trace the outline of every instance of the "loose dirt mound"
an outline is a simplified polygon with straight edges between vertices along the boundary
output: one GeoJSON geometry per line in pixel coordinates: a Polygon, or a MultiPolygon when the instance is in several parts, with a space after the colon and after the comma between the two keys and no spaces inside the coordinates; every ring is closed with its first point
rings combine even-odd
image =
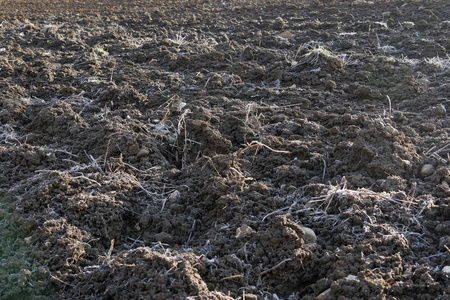
{"type": "Polygon", "coordinates": [[[0,10],[0,165],[0,299],[84,299],[93,298],[116,299],[144,298],[155,299],[363,299],[406,298],[447,299],[450,294],[450,120],[448,116],[450,87],[450,4],[447,0],[433,1],[127,1],[90,2],[44,1],[37,3],[3,0],[0,10]]]}

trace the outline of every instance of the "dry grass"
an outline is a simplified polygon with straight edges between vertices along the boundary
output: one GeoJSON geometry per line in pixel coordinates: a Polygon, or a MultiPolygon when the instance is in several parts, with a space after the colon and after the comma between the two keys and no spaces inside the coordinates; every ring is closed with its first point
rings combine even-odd
{"type": "Polygon", "coordinates": [[[425,154],[425,156],[434,158],[441,162],[446,163],[450,162],[450,143],[448,143],[443,146],[443,147],[436,149],[438,147],[434,146],[428,150],[425,154]],[[445,155],[446,153],[446,157],[445,155]]]}
{"type": "Polygon", "coordinates": [[[350,58],[346,55],[340,56],[335,55],[329,50],[325,47],[323,43],[314,41],[304,44],[303,43],[295,54],[290,56],[286,59],[291,63],[292,67],[290,69],[292,70],[302,65],[307,64],[314,66],[321,66],[322,61],[326,63],[336,69],[340,69],[349,62],[350,58]],[[304,53],[301,58],[297,63],[296,60],[299,53],[304,53]]]}
{"type": "Polygon", "coordinates": [[[235,162],[239,160],[242,155],[248,150],[255,147],[262,147],[266,148],[275,153],[282,153],[286,154],[291,153],[288,151],[276,150],[258,141],[252,141],[252,142],[246,145],[246,147],[238,152],[236,158],[235,157],[235,162]]]}
{"type": "Polygon", "coordinates": [[[344,176],[342,181],[339,185],[333,186],[331,185],[326,195],[323,195],[316,197],[311,198],[310,203],[321,203],[317,209],[319,210],[322,206],[326,207],[322,210],[326,213],[331,204],[335,201],[345,199],[360,199],[366,197],[371,197],[380,201],[388,201],[400,205],[410,205],[414,206],[414,207],[418,205],[414,198],[405,200],[396,198],[392,195],[387,193],[377,193],[365,188],[363,188],[356,190],[352,190],[347,188],[347,182],[344,176]]]}

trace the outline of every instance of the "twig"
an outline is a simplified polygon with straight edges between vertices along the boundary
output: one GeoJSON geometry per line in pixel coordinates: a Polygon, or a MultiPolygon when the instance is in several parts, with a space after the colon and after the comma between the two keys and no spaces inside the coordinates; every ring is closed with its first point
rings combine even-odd
{"type": "Polygon", "coordinates": [[[123,164],[128,167],[135,171],[137,171],[139,173],[143,173],[145,172],[135,167],[130,164],[124,162],[123,164]]]}
{"type": "Polygon", "coordinates": [[[237,156],[235,160],[235,161],[239,160],[243,153],[249,149],[255,147],[261,146],[266,148],[276,153],[287,153],[285,154],[292,153],[288,151],[278,150],[272,149],[272,148],[258,141],[252,141],[251,143],[247,145],[247,147],[240,151],[237,156]]]}
{"type": "Polygon", "coordinates": [[[450,248],[445,245],[444,244],[444,248],[450,253],[450,248]]]}
{"type": "Polygon", "coordinates": [[[168,197],[163,197],[162,202],[162,206],[160,212],[162,214],[165,207],[165,205],[168,199],[166,198],[168,197]]]}
{"type": "Polygon", "coordinates": [[[134,242],[143,243],[145,243],[143,241],[136,239],[130,238],[132,237],[127,237],[128,239],[134,242]]]}
{"type": "MultiPolygon", "coordinates": [[[[214,164],[211,158],[207,156],[204,156],[208,161],[210,164],[214,169],[218,175],[219,177],[223,177],[222,176],[214,164]]],[[[202,171],[203,169],[206,165],[206,164],[202,167],[202,171]]]]}
{"type": "MultiPolygon", "coordinates": [[[[132,241],[133,241],[132,245],[128,247],[131,248],[137,243],[145,244],[145,242],[140,240],[131,238],[132,237],[128,237],[126,238],[132,241]]],[[[139,235],[138,239],[140,237],[139,235]]]]}
{"type": "Polygon", "coordinates": [[[324,165],[323,175],[322,178],[322,182],[324,182],[326,173],[327,165],[325,159],[322,157],[321,157],[323,161],[324,165]]]}
{"type": "Polygon", "coordinates": [[[289,261],[292,261],[292,258],[288,258],[284,260],[279,263],[273,267],[264,271],[260,274],[261,276],[266,274],[281,266],[283,264],[289,261]]]}
{"type": "Polygon", "coordinates": [[[415,196],[417,185],[417,184],[415,181],[412,185],[412,186],[409,192],[408,193],[408,197],[414,198],[415,196]]]}
{"type": "Polygon", "coordinates": [[[432,151],[437,147],[435,146],[431,147],[425,154],[427,156],[429,156],[431,152],[432,151]]]}
{"type": "Polygon", "coordinates": [[[89,154],[85,151],[84,151],[87,156],[91,162],[93,166],[99,170],[100,172],[100,173],[104,174],[104,172],[98,164],[96,160],[94,159],[92,155],[89,154]]]}
{"type": "Polygon", "coordinates": [[[206,88],[211,78],[212,77],[209,77],[206,82],[204,86],[204,88],[206,88]]]}
{"type": "Polygon", "coordinates": [[[48,149],[56,152],[60,152],[64,153],[73,157],[78,157],[80,156],[69,152],[65,150],[60,149],[56,149],[48,148],[48,149]]]}
{"type": "Polygon", "coordinates": [[[224,281],[226,280],[239,278],[243,278],[245,276],[238,274],[240,275],[234,275],[227,277],[221,279],[220,281],[224,281]]]}
{"type": "Polygon", "coordinates": [[[388,100],[389,106],[389,111],[388,116],[390,120],[392,115],[392,113],[391,115],[392,111],[392,105],[390,97],[387,95],[386,96],[388,100]]]}
{"type": "Polygon", "coordinates": [[[186,243],[190,243],[189,242],[192,236],[192,234],[194,230],[194,228],[196,224],[196,219],[194,219],[193,225],[192,225],[190,233],[188,239],[186,243]]]}
{"type": "Polygon", "coordinates": [[[110,248],[107,254],[108,263],[111,259],[112,252],[114,247],[115,239],[112,239],[111,242],[110,248]]]}
{"type": "Polygon", "coordinates": [[[284,207],[286,208],[282,208],[272,212],[268,214],[264,217],[263,217],[262,221],[263,221],[268,217],[272,215],[276,214],[285,210],[289,209],[291,207],[284,207]]]}
{"type": "Polygon", "coordinates": [[[292,107],[298,106],[305,105],[305,103],[294,103],[296,104],[292,104],[280,106],[270,106],[271,109],[280,109],[292,107]]]}
{"type": "Polygon", "coordinates": [[[435,151],[431,154],[428,153],[433,150],[435,147],[436,146],[432,147],[429,151],[427,151],[426,155],[429,156],[431,156],[436,155],[445,150],[446,150],[446,148],[450,146],[450,143],[447,143],[446,145],[435,151]]]}
{"type": "Polygon", "coordinates": [[[51,274],[50,275],[53,279],[58,281],[59,282],[72,287],[75,287],[75,285],[67,283],[68,282],[65,282],[51,274]]]}
{"type": "Polygon", "coordinates": [[[109,146],[110,146],[111,139],[109,139],[108,142],[105,155],[103,163],[103,168],[107,169],[106,168],[107,158],[109,150],[109,146]]]}
{"type": "Polygon", "coordinates": [[[445,159],[438,155],[441,152],[447,150],[448,147],[450,151],[449,145],[450,147],[450,143],[447,143],[447,144],[435,151],[432,151],[437,147],[435,146],[434,146],[428,150],[425,154],[425,156],[429,157],[433,157],[439,160],[443,160],[445,163],[445,159]]]}
{"type": "Polygon", "coordinates": [[[113,65],[110,78],[110,82],[113,82],[113,76],[114,70],[116,66],[116,64],[114,61],[113,65]]]}
{"type": "Polygon", "coordinates": [[[98,182],[83,175],[79,176],[73,177],[73,179],[80,179],[78,178],[84,179],[90,182],[94,183],[99,186],[100,186],[102,185],[98,182]]]}

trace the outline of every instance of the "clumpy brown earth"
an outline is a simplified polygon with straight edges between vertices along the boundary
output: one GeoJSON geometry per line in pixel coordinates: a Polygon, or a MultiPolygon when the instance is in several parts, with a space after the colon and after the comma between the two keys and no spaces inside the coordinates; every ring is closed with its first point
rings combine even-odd
{"type": "Polygon", "coordinates": [[[426,1],[395,0],[235,1],[8,1],[1,1],[0,12],[0,299],[9,299],[347,299],[448,299],[450,290],[450,220],[450,122],[448,110],[450,106],[450,2],[446,0],[426,1]]]}

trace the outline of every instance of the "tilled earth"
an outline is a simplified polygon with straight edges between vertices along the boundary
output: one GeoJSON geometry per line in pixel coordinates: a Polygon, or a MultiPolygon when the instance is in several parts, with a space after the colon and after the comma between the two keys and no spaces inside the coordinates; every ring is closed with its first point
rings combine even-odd
{"type": "Polygon", "coordinates": [[[450,122],[448,110],[450,106],[450,2],[446,0],[424,1],[397,0],[189,1],[32,1],[0,0],[0,299],[365,299],[448,299],[450,295],[450,122]]]}

